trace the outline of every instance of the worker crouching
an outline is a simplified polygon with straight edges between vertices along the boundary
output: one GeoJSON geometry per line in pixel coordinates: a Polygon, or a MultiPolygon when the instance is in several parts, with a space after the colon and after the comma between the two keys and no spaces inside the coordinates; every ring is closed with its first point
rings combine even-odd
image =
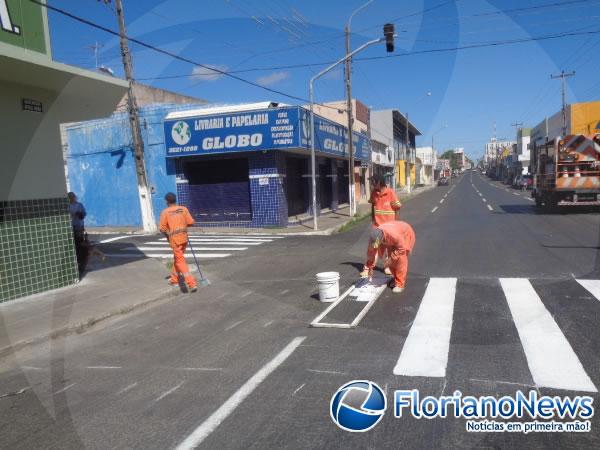
{"type": "Polygon", "coordinates": [[[406,282],[408,270],[408,258],[414,246],[416,240],[414,230],[408,223],[401,221],[394,221],[383,224],[372,230],[370,235],[366,266],[368,269],[368,275],[371,279],[378,251],[383,247],[387,250],[389,257],[389,268],[394,278],[394,282],[393,293],[399,293],[403,292],[406,282]]]}

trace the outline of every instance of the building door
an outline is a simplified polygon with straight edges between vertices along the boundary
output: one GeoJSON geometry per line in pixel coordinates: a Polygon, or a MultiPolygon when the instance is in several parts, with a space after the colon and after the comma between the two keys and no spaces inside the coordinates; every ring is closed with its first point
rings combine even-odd
{"type": "Polygon", "coordinates": [[[214,160],[200,160],[183,161],[183,174],[189,183],[177,186],[181,202],[189,208],[191,214],[197,222],[246,222],[252,219],[248,162],[248,158],[238,158],[233,159],[225,158],[214,160]]]}
{"type": "Polygon", "coordinates": [[[287,157],[286,160],[286,196],[288,207],[288,216],[294,216],[303,214],[308,211],[308,202],[306,185],[310,179],[305,176],[308,172],[308,160],[304,158],[287,157]]]}
{"type": "Polygon", "coordinates": [[[348,166],[347,161],[337,162],[337,169],[338,191],[338,200],[339,204],[348,203],[349,191],[348,166]]]}
{"type": "Polygon", "coordinates": [[[319,203],[321,209],[326,208],[331,208],[333,198],[332,193],[333,186],[331,172],[331,164],[329,160],[325,160],[327,161],[319,163],[318,168],[318,172],[319,176],[318,180],[319,184],[319,203]]]}

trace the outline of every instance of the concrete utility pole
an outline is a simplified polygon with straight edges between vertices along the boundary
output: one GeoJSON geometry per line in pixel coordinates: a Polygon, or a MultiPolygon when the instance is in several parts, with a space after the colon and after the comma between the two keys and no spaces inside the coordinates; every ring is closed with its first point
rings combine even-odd
{"type": "Polygon", "coordinates": [[[128,90],[128,109],[131,128],[139,196],[143,228],[147,232],[157,232],[154,216],[151,195],[148,185],[144,154],[144,146],[141,131],[138,108],[134,92],[135,81],[133,77],[133,69],[131,59],[131,55],[128,46],[123,9],[122,0],[115,0],[116,12],[119,24],[120,45],[126,79],[129,85],[128,90]]]}
{"type": "Polygon", "coordinates": [[[411,193],[410,164],[409,135],[409,122],[408,113],[406,113],[405,135],[406,143],[405,153],[406,161],[406,177],[407,193],[411,193]]]}
{"type": "Polygon", "coordinates": [[[351,14],[345,27],[346,49],[345,74],[346,93],[348,130],[348,145],[347,143],[349,154],[349,195],[350,217],[354,216],[356,212],[355,190],[354,179],[354,156],[353,133],[353,113],[351,81],[350,30],[352,18],[360,11],[365,8],[375,0],[370,0],[358,8],[351,14]]]}
{"type": "MultiPolygon", "coordinates": [[[[345,64],[346,91],[348,130],[349,172],[349,193],[350,217],[353,217],[355,213],[355,201],[354,172],[354,166],[353,135],[353,110],[351,89],[350,62],[351,58],[347,58],[345,64]]],[[[347,25],[345,29],[346,39],[346,55],[350,54],[350,33],[349,28],[347,25]]]]}
{"type": "Polygon", "coordinates": [[[566,107],[566,78],[570,77],[575,75],[575,71],[570,72],[566,73],[562,69],[561,74],[557,75],[551,75],[551,79],[561,79],[562,89],[562,106],[563,126],[562,135],[565,136],[567,132],[566,107]]]}

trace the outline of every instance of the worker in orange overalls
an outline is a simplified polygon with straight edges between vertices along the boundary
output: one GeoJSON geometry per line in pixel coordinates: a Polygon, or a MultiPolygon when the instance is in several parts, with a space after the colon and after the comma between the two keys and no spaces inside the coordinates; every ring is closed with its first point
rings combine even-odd
{"type": "Polygon", "coordinates": [[[369,242],[367,266],[370,278],[375,264],[375,260],[379,249],[384,248],[388,251],[389,259],[389,268],[394,278],[394,282],[393,293],[399,293],[403,292],[406,282],[408,270],[408,257],[412,251],[416,240],[414,230],[408,223],[401,221],[394,221],[385,223],[372,230],[369,242]]]}
{"type": "MultiPolygon", "coordinates": [[[[394,190],[388,187],[383,176],[376,174],[370,177],[372,188],[371,196],[369,201],[372,206],[372,223],[374,229],[382,224],[397,220],[399,217],[399,210],[402,206],[394,190]]],[[[385,248],[381,247],[377,254],[373,264],[376,264],[377,256],[380,258],[385,258],[385,248]]],[[[366,264],[359,276],[365,278],[369,277],[369,268],[366,264]]],[[[388,275],[392,274],[390,270],[387,266],[387,260],[384,266],[384,272],[388,275]]]]}
{"type": "Polygon", "coordinates": [[[197,291],[197,283],[195,279],[189,272],[188,266],[185,260],[185,252],[188,242],[188,238],[187,227],[194,224],[194,220],[186,207],[176,204],[176,197],[174,193],[167,193],[165,197],[167,208],[162,211],[160,217],[160,231],[166,236],[173,251],[174,258],[174,262],[169,283],[174,286],[179,285],[179,273],[183,276],[191,292],[197,291]]]}

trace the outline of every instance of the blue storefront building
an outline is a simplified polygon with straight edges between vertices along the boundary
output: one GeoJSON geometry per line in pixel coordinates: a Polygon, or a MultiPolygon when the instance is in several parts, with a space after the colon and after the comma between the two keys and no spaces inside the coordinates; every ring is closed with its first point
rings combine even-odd
{"type": "MultiPolygon", "coordinates": [[[[179,203],[186,205],[201,226],[232,226],[249,227],[286,226],[297,221],[299,216],[311,215],[310,113],[300,106],[279,106],[275,102],[219,108],[164,105],[145,107],[141,109],[146,164],[156,217],[164,205],[163,198],[167,191],[177,192],[179,203]]],[[[138,227],[141,223],[131,141],[126,114],[115,114],[108,119],[70,125],[66,131],[66,161],[70,189],[78,193],[88,210],[88,226],[119,226],[138,227]]],[[[315,135],[318,215],[322,209],[335,210],[348,201],[348,160],[346,128],[321,117],[315,116],[315,135]]],[[[356,165],[370,161],[370,144],[366,135],[353,133],[356,165]]]]}

